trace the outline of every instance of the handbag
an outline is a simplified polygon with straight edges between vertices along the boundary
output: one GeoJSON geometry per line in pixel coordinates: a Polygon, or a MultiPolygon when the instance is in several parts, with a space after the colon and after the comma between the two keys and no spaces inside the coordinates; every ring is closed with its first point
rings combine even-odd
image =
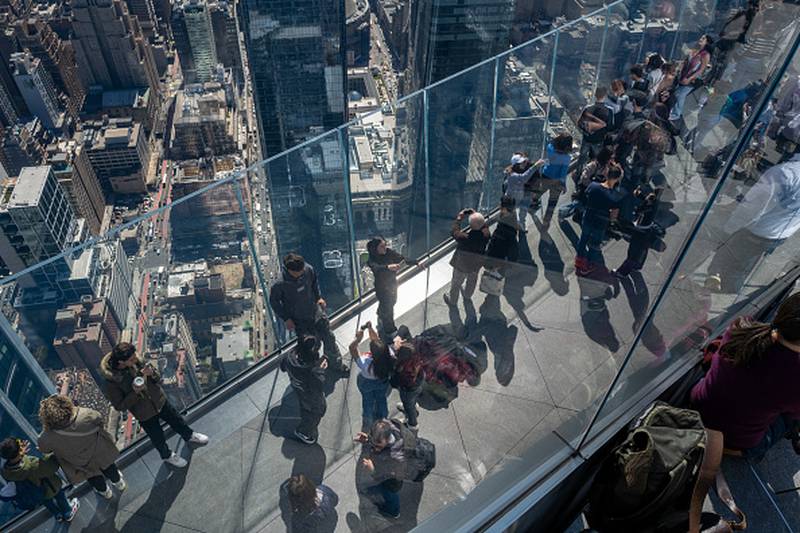
{"type": "Polygon", "coordinates": [[[503,291],[505,279],[501,273],[496,270],[484,269],[483,274],[482,274],[479,287],[480,291],[488,295],[496,296],[500,296],[503,291]]]}

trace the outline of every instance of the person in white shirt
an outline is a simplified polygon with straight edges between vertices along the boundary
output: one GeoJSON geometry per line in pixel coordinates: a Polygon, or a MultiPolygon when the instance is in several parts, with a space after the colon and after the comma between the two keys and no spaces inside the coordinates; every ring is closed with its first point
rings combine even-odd
{"type": "Polygon", "coordinates": [[[741,286],[739,278],[749,272],[763,255],[771,253],[787,239],[793,236],[800,228],[800,155],[795,155],[791,160],[768,169],[744,196],[723,228],[730,236],[716,252],[709,266],[706,287],[713,290],[738,290],[741,286]]]}

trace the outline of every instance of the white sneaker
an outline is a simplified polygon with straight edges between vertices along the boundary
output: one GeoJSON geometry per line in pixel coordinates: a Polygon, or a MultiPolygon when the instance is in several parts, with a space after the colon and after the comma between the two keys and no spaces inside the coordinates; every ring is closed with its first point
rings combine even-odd
{"type": "Polygon", "coordinates": [[[120,474],[120,479],[118,482],[112,483],[115,488],[120,492],[124,492],[127,488],[128,487],[127,483],[121,473],[120,474]]]}
{"type": "Polygon", "coordinates": [[[74,518],[77,513],[80,506],[80,501],[76,498],[74,498],[68,501],[71,507],[71,511],[69,515],[63,517],[66,522],[71,522],[74,518]]]}
{"type": "Polygon", "coordinates": [[[193,444],[202,445],[206,445],[209,441],[209,437],[201,433],[193,432],[188,442],[193,444]]]}
{"type": "Polygon", "coordinates": [[[94,491],[99,495],[105,499],[110,499],[113,497],[113,493],[111,488],[107,483],[106,485],[106,490],[102,492],[98,491],[94,491]]]}
{"type": "Polygon", "coordinates": [[[183,468],[187,466],[187,461],[173,452],[169,458],[163,459],[164,462],[168,464],[177,468],[183,468]]]}

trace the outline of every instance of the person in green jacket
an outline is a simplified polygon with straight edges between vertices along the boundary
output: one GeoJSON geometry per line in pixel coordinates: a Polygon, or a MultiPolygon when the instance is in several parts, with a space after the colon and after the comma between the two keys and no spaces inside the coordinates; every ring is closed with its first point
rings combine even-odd
{"type": "Polygon", "coordinates": [[[27,481],[38,487],[44,487],[44,505],[54,516],[59,521],[71,521],[77,513],[80,504],[77,498],[68,500],[62,485],[62,480],[57,474],[59,464],[53,454],[44,455],[41,459],[27,454],[31,445],[26,441],[14,438],[6,438],[0,445],[0,455],[5,461],[2,471],[2,477],[9,482],[16,482],[27,481]]]}

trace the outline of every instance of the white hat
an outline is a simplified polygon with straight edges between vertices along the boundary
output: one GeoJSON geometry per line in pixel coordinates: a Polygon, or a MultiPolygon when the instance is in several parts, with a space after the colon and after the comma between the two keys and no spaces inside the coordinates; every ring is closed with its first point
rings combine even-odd
{"type": "Polygon", "coordinates": [[[518,153],[514,153],[512,157],[510,163],[512,165],[516,165],[528,161],[528,158],[522,154],[518,153]]]}

